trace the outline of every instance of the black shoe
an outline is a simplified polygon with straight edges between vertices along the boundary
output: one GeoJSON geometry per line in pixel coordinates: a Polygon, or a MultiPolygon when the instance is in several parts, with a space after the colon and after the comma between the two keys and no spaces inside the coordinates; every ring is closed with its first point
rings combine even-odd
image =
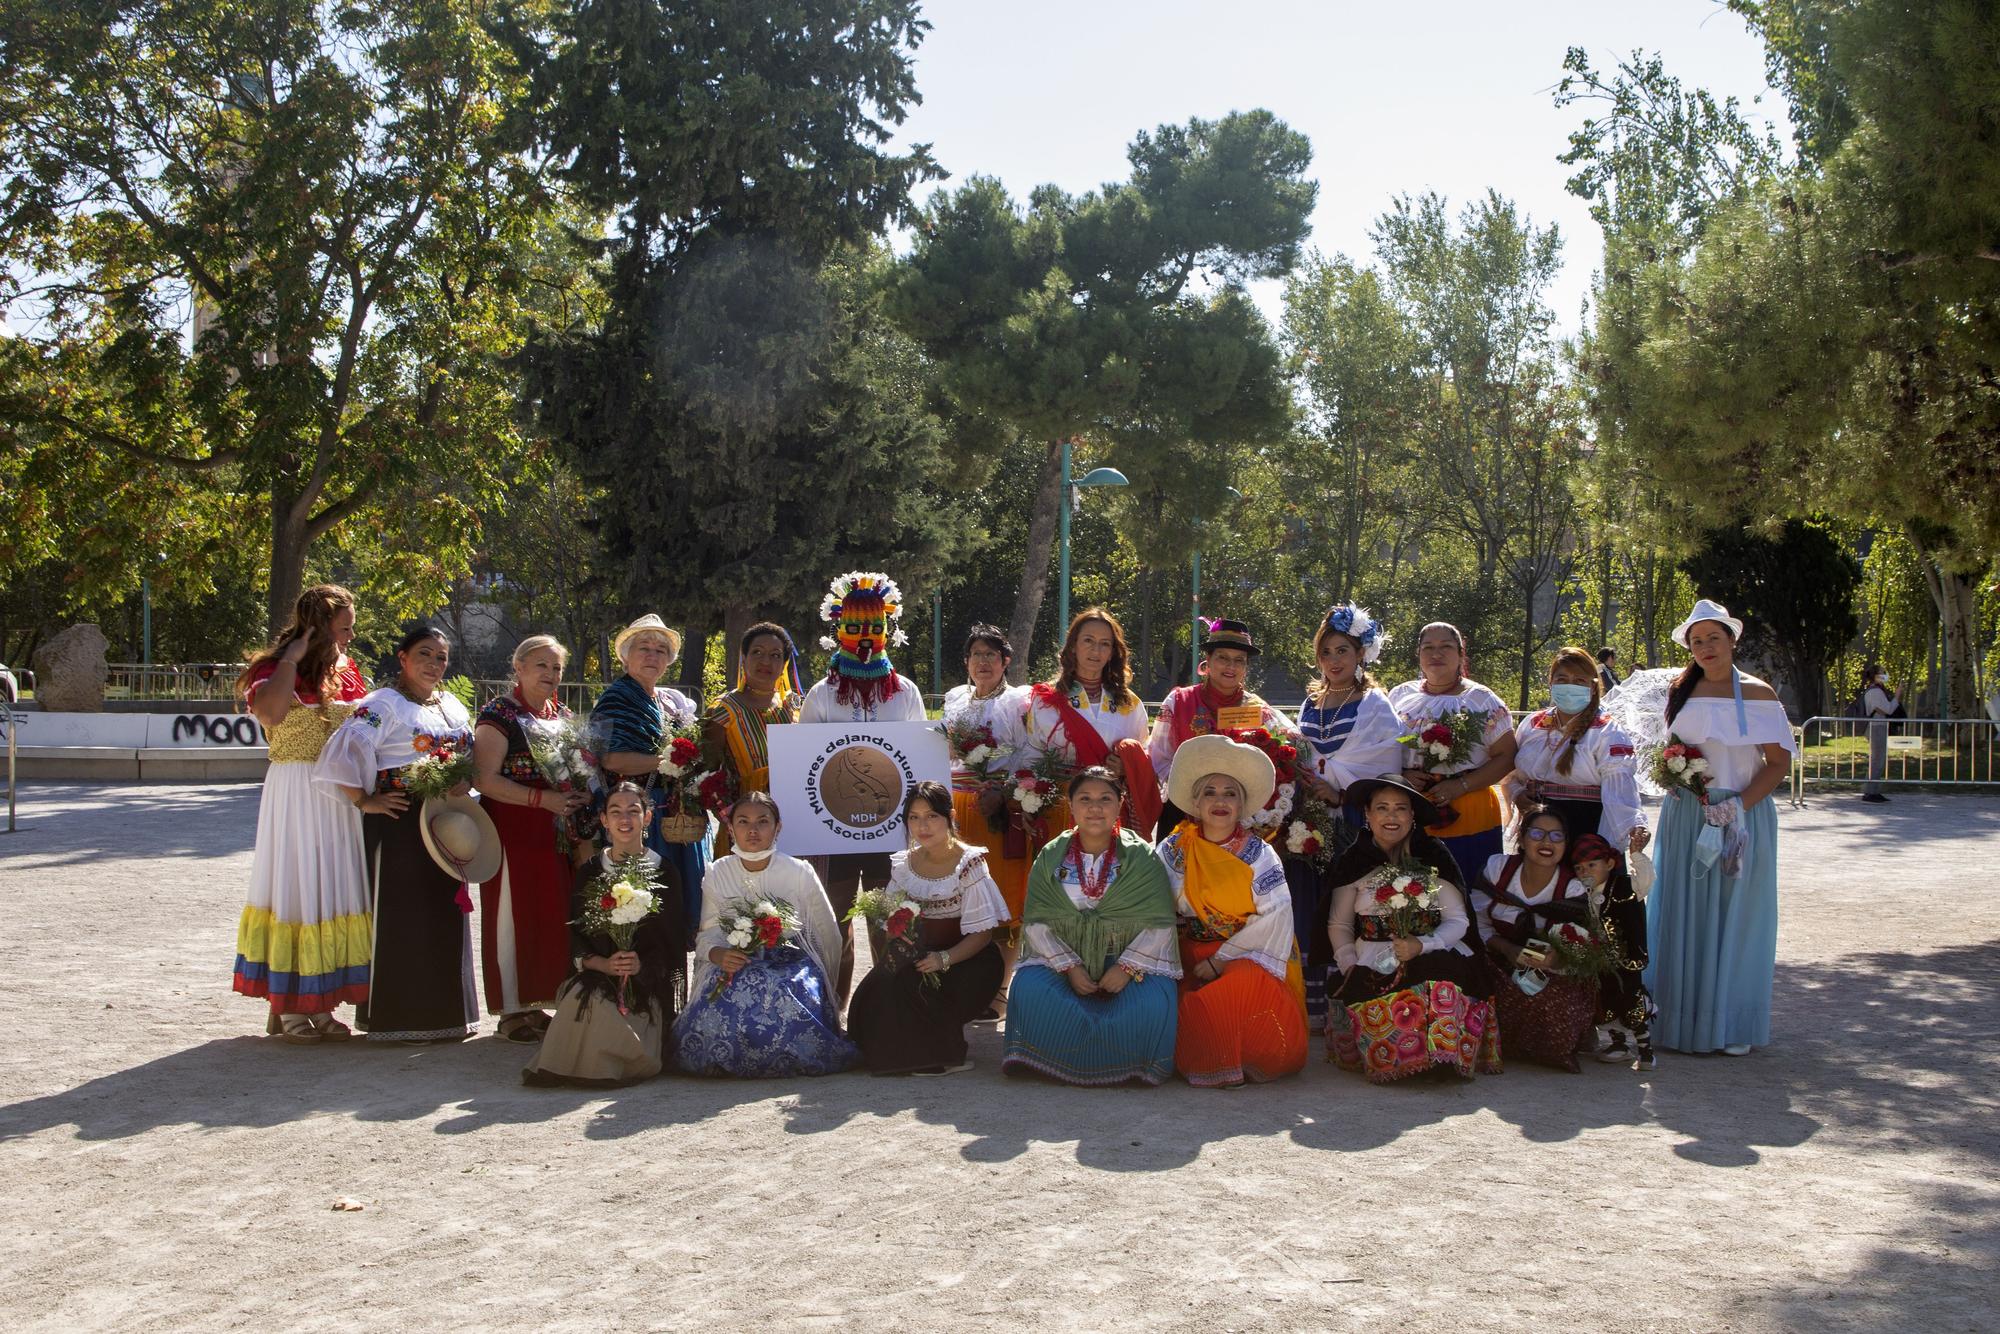
{"type": "Polygon", "coordinates": [[[1887,796],[1880,794],[1864,794],[1860,799],[1861,801],[1874,804],[1886,803],[1890,800],[1887,796]]]}
{"type": "Polygon", "coordinates": [[[1652,1044],[1648,1041],[1641,1041],[1637,1048],[1637,1058],[1633,1068],[1639,1071],[1650,1071],[1656,1069],[1656,1059],[1652,1044]]]}
{"type": "Polygon", "coordinates": [[[1632,1053],[1627,1041],[1626,1035],[1621,1029],[1613,1028],[1610,1032],[1609,1042],[1603,1050],[1597,1053],[1597,1061],[1609,1064],[1620,1064],[1629,1063],[1632,1058],[1632,1053]]]}

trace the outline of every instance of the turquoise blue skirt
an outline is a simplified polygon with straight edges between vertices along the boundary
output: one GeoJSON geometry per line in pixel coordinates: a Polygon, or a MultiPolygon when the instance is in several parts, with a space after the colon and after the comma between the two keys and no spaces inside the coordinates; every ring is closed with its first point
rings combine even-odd
{"type": "Polygon", "coordinates": [[[1013,1073],[1028,1069],[1070,1084],[1089,1086],[1118,1085],[1135,1079],[1156,1086],[1172,1075],[1179,1000],[1173,979],[1152,975],[1126,985],[1116,997],[1078,997],[1064,975],[1037,965],[1016,971],[1007,1000],[1003,1070],[1013,1073]]]}
{"type": "Polygon", "coordinates": [[[1725,876],[1720,859],[1704,868],[1696,858],[1695,843],[1704,826],[1699,800],[1679,791],[1666,799],[1654,851],[1657,879],[1647,903],[1650,961],[1643,976],[1659,1010],[1651,1030],[1654,1042],[1674,1050],[1699,1053],[1739,1044],[1768,1045],[1777,935],[1777,857],[1775,804],[1767,798],[1745,814],[1748,844],[1738,876],[1725,876]]]}
{"type": "Polygon", "coordinates": [[[679,1070],[690,1074],[758,1078],[828,1075],[849,1069],[859,1057],[856,1047],[839,1029],[838,1012],[824,974],[803,949],[787,945],[752,959],[711,999],[712,983],[707,981],[675,1024],[671,1044],[679,1070]]]}

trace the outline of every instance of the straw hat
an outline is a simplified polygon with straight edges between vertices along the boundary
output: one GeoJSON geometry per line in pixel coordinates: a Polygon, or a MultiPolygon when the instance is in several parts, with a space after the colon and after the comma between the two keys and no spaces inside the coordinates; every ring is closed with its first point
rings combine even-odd
{"type": "Polygon", "coordinates": [[[1385,789],[1393,789],[1403,793],[1410,798],[1419,828],[1427,828],[1439,822],[1440,811],[1435,802],[1397,773],[1388,773],[1377,777],[1358,780],[1344,789],[1343,804],[1358,807],[1364,810],[1376,792],[1385,789]]]}
{"type": "Polygon", "coordinates": [[[665,625],[660,616],[652,612],[638,618],[622,629],[614,639],[613,647],[614,655],[620,662],[624,661],[626,644],[636,636],[650,632],[661,635],[669,645],[670,660],[677,660],[680,654],[682,642],[680,633],[665,625]]]}
{"type": "Polygon", "coordinates": [[[502,850],[496,828],[484,807],[467,795],[426,798],[418,814],[424,846],[438,866],[456,881],[480,884],[498,874],[502,863],[502,850]]]}
{"type": "Polygon", "coordinates": [[[1271,798],[1277,781],[1272,761],[1260,749],[1216,733],[1194,737],[1182,743],[1174,753],[1168,783],[1168,800],[1194,820],[1199,782],[1211,775],[1221,774],[1237,781],[1244,794],[1243,819],[1263,809],[1271,798]]]}
{"type": "Polygon", "coordinates": [[[1694,625],[1703,621],[1715,621],[1729,628],[1733,640],[1741,640],[1744,624],[1741,620],[1730,615],[1726,608],[1706,597],[1697,600],[1692,611],[1672,632],[1671,638],[1686,647],[1690,630],[1694,625]]]}

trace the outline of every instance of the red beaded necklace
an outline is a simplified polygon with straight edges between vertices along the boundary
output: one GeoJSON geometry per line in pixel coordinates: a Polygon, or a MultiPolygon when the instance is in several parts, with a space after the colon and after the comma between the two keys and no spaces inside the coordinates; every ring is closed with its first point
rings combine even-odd
{"type": "Polygon", "coordinates": [[[1068,852],[1075,869],[1078,884],[1085,898],[1093,903],[1100,900],[1108,889],[1115,863],[1117,845],[1115,840],[1100,858],[1097,873],[1094,877],[1088,872],[1080,841],[1073,838],[1068,852]]]}

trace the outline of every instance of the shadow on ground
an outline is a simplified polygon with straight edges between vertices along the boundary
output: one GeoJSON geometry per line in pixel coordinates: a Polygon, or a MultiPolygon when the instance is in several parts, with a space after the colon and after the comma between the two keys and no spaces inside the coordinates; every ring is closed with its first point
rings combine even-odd
{"type": "MultiPolygon", "coordinates": [[[[1580,1076],[1521,1066],[1470,1083],[1419,1081],[1379,1089],[1317,1062],[1301,1077],[1232,1093],[1186,1088],[1086,1090],[997,1075],[1001,1039],[991,1027],[972,1030],[977,1071],[944,1079],[876,1078],[854,1074],[815,1080],[725,1081],[675,1078],[610,1092],[527,1089],[516,1081],[528,1049],[487,1038],[452,1047],[288,1046],[253,1037],[218,1040],[0,1110],[0,1140],[72,1124],[84,1140],[114,1140],[165,1126],[275,1127],[307,1114],[346,1114],[364,1122],[397,1122],[443,1115],[436,1133],[462,1136],[495,1125],[534,1123],[588,1109],[583,1135],[611,1141],[705,1119],[738,1105],[771,1101],[791,1134],[812,1135],[905,1112],[966,1137],[960,1154],[970,1162],[1003,1164],[1038,1144],[1075,1143],[1078,1163],[1106,1170],[1144,1172],[1182,1167],[1220,1139],[1284,1135],[1303,1149],[1335,1152],[1383,1147],[1452,1117],[1487,1112],[1514,1126],[1531,1143],[1563,1142],[1596,1128],[1653,1122],[1679,1139],[1672,1153],[1718,1170],[1752,1165],[1768,1150],[1800,1145],[1827,1124],[1885,1140],[1948,1144],[1990,1161],[2000,1157],[1994,1058],[1974,1056],[1999,996],[2000,942],[1922,955],[1874,953],[1779,969],[1775,1048],[1741,1059],[1666,1055],[1650,1076],[1592,1064],[1580,1076]]],[[[1997,1260],[1994,1232],[1968,1238],[1968,1249],[1997,1260]]]]}

